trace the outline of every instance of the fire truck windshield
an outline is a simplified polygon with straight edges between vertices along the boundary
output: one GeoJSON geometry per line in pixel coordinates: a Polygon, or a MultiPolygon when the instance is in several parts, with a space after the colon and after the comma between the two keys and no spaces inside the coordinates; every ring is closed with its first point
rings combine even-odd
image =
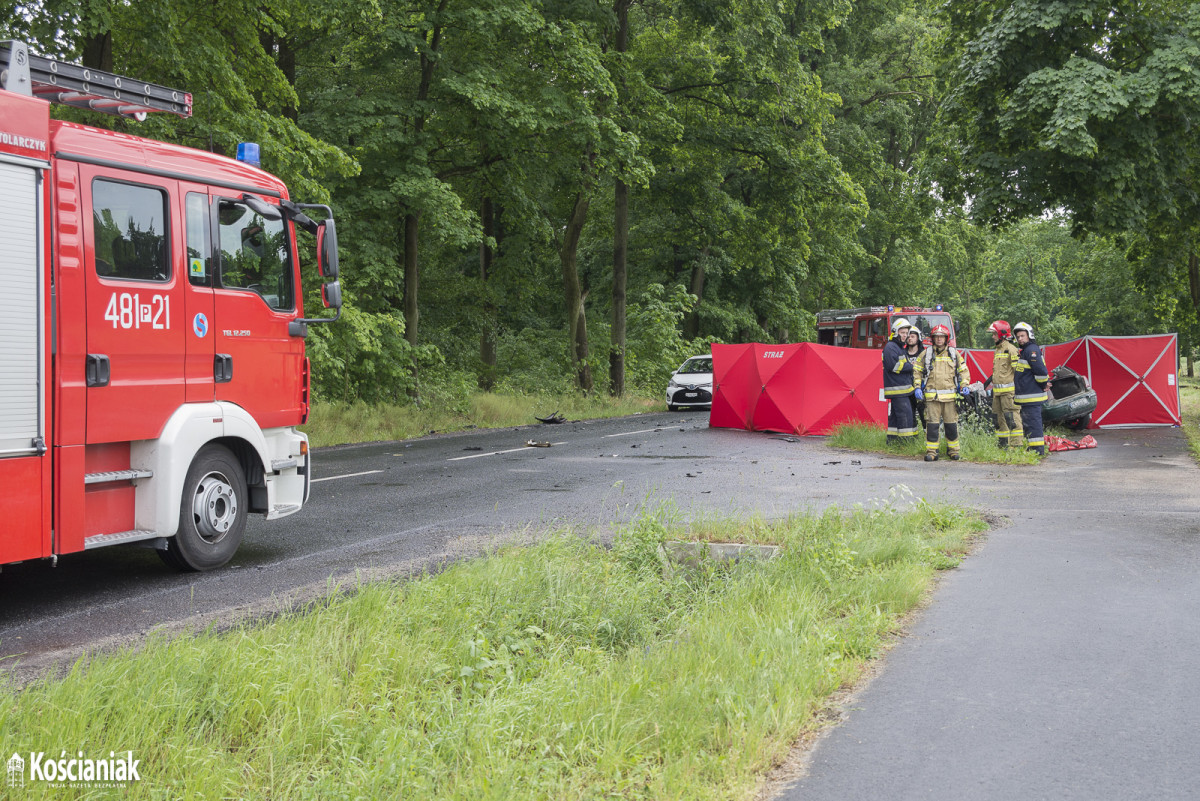
{"type": "Polygon", "coordinates": [[[900,316],[904,316],[915,327],[920,330],[922,337],[928,338],[930,330],[937,325],[944,325],[953,332],[953,328],[949,314],[939,313],[923,314],[910,312],[900,316]]]}
{"type": "Polygon", "coordinates": [[[219,212],[219,241],[221,265],[221,286],[229,288],[243,288],[257,292],[271,308],[281,310],[293,308],[292,272],[286,224],[280,219],[266,219],[242,203],[221,200],[219,212]]]}

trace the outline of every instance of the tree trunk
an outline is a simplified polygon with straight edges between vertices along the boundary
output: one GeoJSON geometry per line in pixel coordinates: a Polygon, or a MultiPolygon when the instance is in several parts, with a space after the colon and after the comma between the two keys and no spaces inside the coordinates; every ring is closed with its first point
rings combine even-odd
{"type": "Polygon", "coordinates": [[[581,190],[577,195],[571,216],[567,224],[560,256],[564,284],[565,306],[568,320],[570,357],[576,373],[577,387],[586,393],[593,389],[593,381],[587,359],[589,355],[584,306],[577,266],[577,249],[586,219],[590,199],[581,190]]]}
{"type": "Polygon", "coordinates": [[[614,265],[613,269],[611,346],[610,353],[610,393],[614,398],[623,396],[625,389],[626,311],[628,228],[628,186],[618,178],[615,184],[614,265]]]}
{"type": "Polygon", "coordinates": [[[418,253],[419,211],[410,210],[404,217],[404,304],[405,338],[412,345],[417,345],[419,316],[418,305],[419,280],[418,253]]]}
{"type": "Polygon", "coordinates": [[[691,278],[689,286],[689,293],[696,297],[696,304],[692,311],[685,317],[684,326],[684,337],[688,340],[695,340],[699,334],[699,309],[706,279],[704,262],[707,252],[707,247],[704,253],[698,256],[693,262],[691,278]]]}
{"type": "MultiPolygon", "coordinates": [[[[273,57],[276,64],[289,84],[295,89],[297,68],[296,47],[295,39],[285,36],[278,37],[267,31],[260,31],[260,42],[265,52],[273,57]]],[[[288,105],[280,110],[280,114],[293,122],[298,121],[298,107],[288,105]]]]}
{"type": "Polygon", "coordinates": [[[107,31],[86,38],[83,43],[81,58],[83,66],[108,72],[113,71],[112,38],[111,32],[107,31]]]}
{"type": "Polygon", "coordinates": [[[1189,264],[1188,268],[1189,276],[1189,286],[1192,303],[1197,312],[1200,313],[1200,257],[1194,251],[1189,257],[1189,264]]]}
{"type": "Polygon", "coordinates": [[[488,283],[491,275],[494,256],[493,248],[488,244],[488,238],[494,239],[499,245],[499,237],[497,233],[495,210],[491,198],[485,197],[482,201],[480,212],[484,239],[481,241],[479,254],[480,264],[480,276],[483,287],[482,330],[480,340],[480,357],[483,367],[479,380],[479,387],[487,392],[494,388],[497,362],[496,341],[496,308],[488,283]]]}
{"type": "MultiPolygon", "coordinates": [[[[1200,257],[1194,249],[1189,258],[1188,268],[1189,280],[1189,288],[1194,310],[1200,315],[1200,257]]],[[[1189,378],[1194,377],[1194,362],[1193,349],[1189,348],[1187,359],[1187,374],[1189,378]]]]}
{"type": "MultiPolygon", "coordinates": [[[[623,396],[625,389],[627,259],[629,226],[628,217],[628,187],[621,178],[616,178],[614,190],[614,262],[612,297],[612,326],[610,336],[610,393],[614,398],[623,396]]],[[[617,53],[622,54],[628,51],[629,29],[628,10],[633,0],[615,0],[614,9],[617,20],[617,27],[614,48],[617,53]]],[[[622,96],[619,100],[628,99],[623,71],[617,81],[622,96]]]]}
{"type": "MultiPolygon", "coordinates": [[[[405,209],[404,224],[404,311],[406,328],[405,335],[408,342],[415,346],[418,342],[418,304],[419,276],[418,255],[420,210],[409,207],[405,209]]],[[[423,51],[419,57],[420,75],[416,96],[419,105],[428,99],[434,70],[438,62],[423,51]]],[[[432,29],[426,39],[430,52],[438,53],[442,30],[439,25],[432,29]]],[[[413,128],[416,138],[420,140],[426,121],[426,116],[422,113],[413,120],[413,128]]],[[[435,15],[438,20],[449,0],[442,0],[435,15]]]]}

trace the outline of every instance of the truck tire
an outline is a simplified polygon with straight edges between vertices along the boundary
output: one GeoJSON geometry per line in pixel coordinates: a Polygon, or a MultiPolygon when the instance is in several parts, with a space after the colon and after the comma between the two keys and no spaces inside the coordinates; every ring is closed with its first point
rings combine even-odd
{"type": "Polygon", "coordinates": [[[233,556],[241,542],[248,513],[249,500],[244,470],[232,452],[224,446],[209,443],[197,453],[186,475],[181,501],[179,528],[175,537],[170,539],[166,550],[158,551],[164,562],[178,570],[191,572],[211,570],[225,565],[233,556]]]}
{"type": "Polygon", "coordinates": [[[1091,412],[1081,417],[1067,420],[1065,424],[1070,430],[1077,431],[1085,430],[1089,425],[1091,418],[1091,412]]]}

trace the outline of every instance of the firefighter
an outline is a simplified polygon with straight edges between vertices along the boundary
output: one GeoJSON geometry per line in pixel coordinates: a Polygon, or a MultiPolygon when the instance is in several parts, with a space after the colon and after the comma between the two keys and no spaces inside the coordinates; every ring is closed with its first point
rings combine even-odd
{"type": "Polygon", "coordinates": [[[1047,398],[1046,385],[1050,377],[1039,347],[1035,342],[1032,326],[1020,321],[1013,329],[1016,342],[1020,349],[1019,358],[1015,366],[1015,402],[1020,409],[1027,449],[1044,456],[1045,448],[1042,414],[1043,406],[1047,398]]]}
{"type": "Polygon", "coordinates": [[[960,460],[960,448],[958,434],[958,416],[956,401],[958,397],[968,397],[970,393],[970,376],[965,360],[956,349],[948,346],[950,333],[945,325],[937,325],[932,328],[930,335],[932,344],[923,353],[914,366],[914,393],[917,400],[925,399],[926,437],[925,461],[937,461],[941,427],[944,422],[949,456],[953,460],[960,460]]]}
{"type": "Polygon", "coordinates": [[[892,335],[882,351],[884,397],[890,401],[888,419],[887,444],[911,441],[916,435],[915,419],[913,413],[913,364],[906,358],[905,347],[906,336],[911,326],[907,319],[901,317],[892,322],[892,335]]]}
{"type": "MultiPolygon", "coordinates": [[[[905,352],[907,360],[914,365],[924,350],[923,338],[920,330],[914,326],[909,331],[907,336],[905,352]]],[[[913,406],[914,420],[917,430],[921,430],[925,427],[924,416],[924,404],[916,399],[915,392],[910,397],[913,406]]]]}
{"type": "Polygon", "coordinates": [[[1015,389],[1015,367],[1020,357],[1018,348],[1012,343],[1010,325],[1004,320],[996,320],[987,329],[993,336],[995,352],[993,359],[993,371],[984,384],[992,386],[992,408],[996,421],[997,444],[1001,448],[1007,448],[1011,444],[1018,445],[1022,434],[1022,426],[1014,399],[1015,389]]]}

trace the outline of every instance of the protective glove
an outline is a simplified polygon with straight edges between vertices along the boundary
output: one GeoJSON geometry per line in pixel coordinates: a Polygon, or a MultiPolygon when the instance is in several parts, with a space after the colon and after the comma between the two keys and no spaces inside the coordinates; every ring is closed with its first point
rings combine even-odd
{"type": "Polygon", "coordinates": [[[917,401],[922,401],[924,398],[924,394],[921,388],[915,388],[914,396],[917,401]]]}
{"type": "Polygon", "coordinates": [[[970,386],[963,386],[960,390],[961,397],[966,398],[971,394],[971,390],[970,386]]]}

